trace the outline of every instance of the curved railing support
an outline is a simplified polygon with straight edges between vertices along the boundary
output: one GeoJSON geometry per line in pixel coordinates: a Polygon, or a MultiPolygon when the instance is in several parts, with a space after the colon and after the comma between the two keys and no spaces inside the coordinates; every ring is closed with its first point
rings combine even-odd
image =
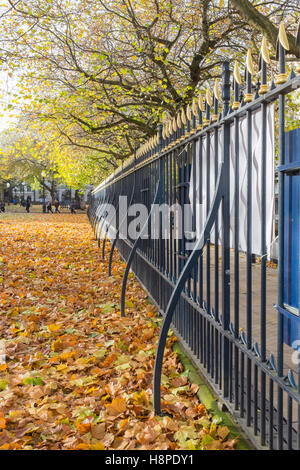
{"type": "Polygon", "coordinates": [[[125,299],[126,289],[128,277],[132,263],[142,237],[145,233],[146,229],[147,229],[154,209],[154,205],[155,205],[159,202],[162,184],[162,180],[160,176],[158,181],[155,195],[150,212],[146,221],[140,232],[138,237],[135,242],[130,253],[125,270],[122,284],[121,297],[121,316],[124,317],[125,315],[125,299]]]}
{"type": "MultiPolygon", "coordinates": [[[[105,255],[105,248],[107,236],[113,219],[114,218],[114,214],[113,214],[109,222],[107,222],[107,226],[106,228],[104,237],[102,247],[102,258],[104,261],[105,255]]],[[[115,195],[112,199],[111,204],[114,204],[115,200],[115,195]]]]}
{"type": "MultiPolygon", "coordinates": [[[[134,196],[135,189],[136,183],[136,173],[134,170],[134,182],[130,199],[126,214],[125,213],[124,217],[120,223],[114,239],[112,244],[110,254],[109,256],[108,273],[109,278],[111,275],[112,265],[114,252],[117,242],[119,238],[121,228],[128,215],[129,208],[132,204],[134,196]]],[[[136,152],[134,155],[134,166],[135,168],[136,156],[136,152]]]]}
{"type": "MultiPolygon", "coordinates": [[[[109,231],[111,227],[112,222],[114,218],[114,214],[113,214],[107,226],[104,239],[103,241],[102,250],[102,257],[103,261],[105,257],[105,251],[106,241],[109,231]]],[[[119,192],[118,193],[119,196],[122,195],[123,189],[123,177],[121,180],[121,191],[119,192]]],[[[114,186],[114,190],[113,203],[114,203],[116,195],[115,187],[114,186]]],[[[120,200],[117,205],[117,209],[119,209],[120,200]]],[[[123,171],[123,161],[122,163],[122,173],[123,171]]],[[[117,211],[116,210],[115,215],[117,215],[117,211]]]]}
{"type": "Polygon", "coordinates": [[[101,201],[97,208],[94,212],[95,213],[94,222],[94,226],[93,226],[95,238],[96,242],[98,239],[98,230],[100,222],[102,218],[103,209],[105,205],[105,197],[104,200],[101,201]]]}
{"type": "Polygon", "coordinates": [[[176,306],[181,295],[182,291],[189,276],[203,249],[217,216],[220,204],[224,194],[224,179],[225,172],[224,167],[224,163],[222,163],[219,171],[215,193],[211,208],[207,217],[206,223],[199,239],[194,249],[186,263],[180,275],[168,304],[161,329],[158,344],[155,362],[153,387],[154,401],[154,408],[156,416],[161,414],[161,376],[164,352],[168,333],[176,306]]]}
{"type": "MultiPolygon", "coordinates": [[[[150,212],[148,216],[147,220],[141,230],[138,237],[135,242],[128,258],[123,279],[121,294],[121,316],[124,317],[125,315],[125,299],[126,289],[128,277],[134,256],[136,252],[141,239],[144,235],[145,231],[148,227],[149,221],[152,215],[154,209],[154,205],[158,203],[161,197],[163,178],[162,179],[163,168],[163,164],[160,158],[159,160],[159,173],[157,186],[155,195],[150,212]]],[[[162,147],[162,124],[159,127],[159,147],[158,152],[160,156],[162,147]]]]}
{"type": "Polygon", "coordinates": [[[109,204],[110,204],[108,200],[105,200],[102,205],[102,212],[97,228],[97,232],[98,246],[100,249],[101,241],[101,236],[102,230],[107,214],[105,216],[106,209],[108,205],[109,204]],[[100,221],[102,217],[102,221],[100,226],[100,221]]]}

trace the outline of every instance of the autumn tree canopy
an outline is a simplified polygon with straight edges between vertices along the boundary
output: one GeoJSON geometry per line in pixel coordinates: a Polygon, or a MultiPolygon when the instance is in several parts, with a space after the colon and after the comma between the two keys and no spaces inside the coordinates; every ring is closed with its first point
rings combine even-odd
{"type": "Polygon", "coordinates": [[[246,50],[250,47],[258,56],[262,34],[267,37],[275,67],[275,51],[279,22],[284,19],[289,36],[291,59],[298,53],[293,37],[297,26],[300,10],[297,0],[275,1],[233,0],[107,0],[8,0],[2,10],[1,53],[4,64],[18,79],[18,90],[10,107],[17,107],[39,134],[41,140],[51,138],[59,147],[56,157],[62,177],[70,177],[70,165],[82,166],[93,180],[90,169],[97,180],[111,170],[132,153],[135,147],[154,134],[163,115],[174,116],[179,109],[191,101],[201,88],[206,88],[213,79],[220,76],[220,67],[225,58],[237,59],[243,68],[246,50]]]}

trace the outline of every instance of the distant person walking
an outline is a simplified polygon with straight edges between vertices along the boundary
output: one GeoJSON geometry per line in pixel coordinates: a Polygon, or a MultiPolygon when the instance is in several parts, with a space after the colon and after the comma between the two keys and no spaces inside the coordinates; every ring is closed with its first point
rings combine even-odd
{"type": "Polygon", "coordinates": [[[51,212],[52,213],[53,213],[52,208],[51,200],[50,202],[49,200],[47,207],[47,213],[51,212]]]}
{"type": "Polygon", "coordinates": [[[58,200],[55,200],[54,204],[55,208],[55,213],[60,213],[59,206],[60,208],[60,204],[58,200]]]}
{"type": "Polygon", "coordinates": [[[28,198],[26,202],[26,212],[29,213],[30,212],[31,202],[29,198],[28,198]]]}
{"type": "Polygon", "coordinates": [[[75,210],[75,206],[73,202],[71,202],[70,205],[70,210],[71,214],[75,214],[76,213],[75,210]]]}

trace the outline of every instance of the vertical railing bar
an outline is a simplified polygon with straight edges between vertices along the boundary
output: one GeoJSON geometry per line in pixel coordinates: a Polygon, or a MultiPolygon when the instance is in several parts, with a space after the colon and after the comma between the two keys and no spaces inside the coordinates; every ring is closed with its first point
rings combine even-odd
{"type": "Polygon", "coordinates": [[[241,364],[240,371],[241,369],[240,378],[240,417],[243,418],[244,416],[244,354],[245,353],[241,352],[241,364]]]}
{"type": "MultiPolygon", "coordinates": [[[[246,237],[247,241],[246,264],[246,282],[247,288],[246,299],[247,300],[246,315],[247,348],[252,349],[252,165],[252,110],[250,107],[247,112],[247,233],[246,237]]],[[[250,426],[251,422],[251,359],[247,357],[247,394],[246,398],[247,402],[247,412],[246,416],[247,426],[250,426]]],[[[252,75],[247,68],[247,92],[250,96],[252,92],[252,75]]]]}
{"type": "MultiPolygon", "coordinates": [[[[203,147],[203,139],[201,135],[199,142],[199,193],[200,199],[199,203],[201,206],[201,218],[202,220],[203,210],[202,206],[203,200],[203,147]]],[[[203,251],[200,255],[199,260],[199,301],[201,308],[203,304],[203,251]]]]}
{"type": "MultiPolygon", "coordinates": [[[[239,286],[240,282],[239,277],[239,212],[240,191],[239,184],[240,186],[239,177],[240,168],[239,147],[239,139],[240,129],[239,118],[237,115],[234,119],[234,153],[235,157],[234,174],[234,336],[236,340],[239,338],[239,286]]],[[[235,370],[234,377],[235,389],[235,410],[238,410],[239,402],[239,351],[237,347],[235,347],[235,370]]],[[[234,106],[237,110],[239,106],[239,84],[234,77],[234,106]]]]}
{"type": "Polygon", "coordinates": [[[254,421],[253,420],[254,433],[255,437],[258,433],[258,368],[256,364],[254,366],[254,382],[253,387],[254,387],[253,391],[254,397],[253,403],[254,421]]]}
{"type": "MultiPolygon", "coordinates": [[[[278,306],[283,306],[284,272],[284,267],[283,263],[284,257],[284,176],[283,172],[279,172],[278,179],[278,306]]],[[[280,93],[279,98],[278,123],[278,135],[279,143],[278,154],[279,165],[284,165],[285,161],[285,95],[280,93]]],[[[277,347],[277,368],[279,377],[283,377],[283,315],[278,310],[278,324],[277,347]]],[[[278,386],[278,450],[281,450],[283,437],[282,433],[283,407],[283,392],[280,386],[278,386]]],[[[279,40],[278,46],[279,52],[279,72],[285,74],[285,51],[279,40]]]]}
{"type": "MultiPolygon", "coordinates": [[[[209,130],[206,134],[206,153],[205,157],[206,163],[206,216],[208,215],[210,208],[210,173],[211,155],[210,142],[211,136],[209,130]]],[[[211,280],[210,278],[211,274],[210,269],[210,233],[206,245],[206,298],[207,312],[210,313],[211,309],[211,280]]],[[[210,324],[206,322],[206,354],[207,372],[210,373],[210,324]]],[[[206,123],[209,123],[210,119],[210,106],[206,99],[206,123]]]]}
{"type": "Polygon", "coordinates": [[[274,395],[273,388],[273,381],[270,377],[269,382],[269,430],[269,446],[270,450],[273,450],[274,446],[274,426],[273,422],[274,410],[273,399],[274,395]]]}
{"type": "MultiPolygon", "coordinates": [[[[223,330],[229,330],[230,322],[230,195],[228,189],[230,186],[230,125],[227,121],[223,126],[223,152],[222,159],[224,163],[224,176],[227,186],[227,191],[224,191],[222,206],[222,225],[223,229],[222,238],[222,319],[223,330]]],[[[228,372],[229,356],[229,338],[223,337],[223,352],[222,356],[223,364],[223,389],[224,397],[227,398],[229,394],[229,376],[228,372]]],[[[228,62],[224,62],[223,69],[223,115],[225,116],[229,113],[230,93],[230,70],[228,62]]]]}
{"type": "MultiPolygon", "coordinates": [[[[192,175],[193,195],[192,206],[193,210],[192,217],[192,231],[195,235],[194,240],[196,241],[197,233],[196,235],[197,228],[197,224],[196,215],[198,211],[196,206],[197,202],[196,195],[196,190],[197,182],[196,180],[198,159],[196,153],[196,140],[197,139],[193,140],[192,155],[192,166],[193,170],[192,175]]],[[[197,272],[198,263],[194,266],[193,275],[193,290],[192,297],[195,302],[197,299],[197,278],[198,270],[197,272]]]]}
{"type": "Polygon", "coordinates": [[[261,380],[261,401],[260,399],[261,407],[261,417],[260,421],[261,429],[261,445],[264,446],[266,445],[266,375],[265,373],[262,369],[260,374],[261,380]]]}
{"type": "MultiPolygon", "coordinates": [[[[219,222],[219,218],[217,214],[215,225],[215,300],[214,311],[217,322],[219,318],[219,222]]],[[[215,185],[217,181],[219,157],[219,141],[218,143],[219,130],[217,126],[214,131],[214,142],[215,164],[214,168],[215,172],[215,185]]],[[[215,95],[214,100],[214,115],[217,116],[218,114],[218,100],[215,95]]]]}
{"type": "Polygon", "coordinates": [[[293,410],[292,412],[293,401],[291,397],[289,396],[287,396],[287,450],[292,450],[293,446],[292,436],[293,432],[293,410]]]}

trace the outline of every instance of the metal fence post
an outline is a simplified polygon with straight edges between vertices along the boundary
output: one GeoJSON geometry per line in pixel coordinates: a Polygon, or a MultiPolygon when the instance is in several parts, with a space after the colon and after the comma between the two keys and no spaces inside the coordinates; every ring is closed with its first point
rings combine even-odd
{"type": "MultiPolygon", "coordinates": [[[[222,254],[222,308],[222,321],[224,330],[229,330],[230,320],[230,165],[230,123],[226,121],[223,127],[223,152],[224,174],[224,179],[226,183],[226,190],[224,191],[222,207],[223,227],[222,254]]],[[[229,340],[225,337],[223,337],[223,392],[225,397],[229,397],[229,352],[230,354],[229,347],[230,347],[229,340]]],[[[230,96],[230,73],[229,62],[225,61],[223,65],[223,109],[224,117],[226,116],[229,110],[230,96]]]]}

